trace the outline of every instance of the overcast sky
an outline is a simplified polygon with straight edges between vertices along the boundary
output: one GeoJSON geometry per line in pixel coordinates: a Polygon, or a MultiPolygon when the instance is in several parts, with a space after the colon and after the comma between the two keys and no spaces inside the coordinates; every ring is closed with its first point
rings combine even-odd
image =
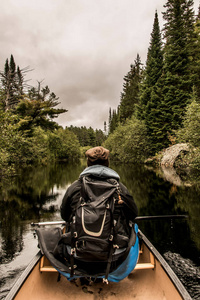
{"type": "MultiPolygon", "coordinates": [[[[5,61],[12,53],[16,63],[21,68],[28,66],[34,70],[26,75],[26,79],[31,79],[31,84],[37,87],[37,81],[43,80],[43,86],[48,85],[51,91],[57,95],[62,103],[58,106],[69,110],[55,120],[62,126],[83,126],[103,129],[104,122],[108,120],[109,107],[116,109],[119,103],[123,85],[123,78],[130,69],[130,64],[134,62],[137,52],[145,64],[156,9],[159,17],[160,27],[162,28],[162,19],[163,5],[167,2],[162,0],[31,0],[0,0],[0,71],[4,68],[5,61]]],[[[200,0],[196,0],[194,6],[196,13],[200,0]]]]}

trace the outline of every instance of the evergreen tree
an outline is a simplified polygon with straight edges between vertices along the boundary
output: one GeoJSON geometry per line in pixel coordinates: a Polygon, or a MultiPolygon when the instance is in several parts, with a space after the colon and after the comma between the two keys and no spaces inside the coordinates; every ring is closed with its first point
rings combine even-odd
{"type": "Polygon", "coordinates": [[[195,46],[194,43],[194,13],[192,9],[193,1],[181,0],[168,0],[165,6],[166,10],[163,14],[165,22],[164,29],[165,44],[164,51],[164,61],[162,74],[158,79],[151,92],[151,97],[146,106],[146,115],[145,120],[148,130],[148,134],[150,139],[152,152],[153,153],[169,146],[169,137],[175,129],[179,128],[182,122],[187,104],[191,101],[191,98],[193,86],[193,79],[192,69],[193,63],[191,59],[191,53],[194,53],[195,46]]]}
{"type": "Polygon", "coordinates": [[[109,114],[108,125],[108,132],[110,133],[111,128],[112,116],[112,111],[110,106],[109,110],[109,114]]]}
{"type": "MultiPolygon", "coordinates": [[[[146,65],[145,69],[143,73],[141,87],[140,98],[140,102],[138,108],[138,117],[144,120],[147,116],[148,118],[147,110],[148,102],[151,101],[151,94],[155,85],[160,77],[162,73],[163,65],[163,57],[162,42],[158,16],[157,12],[156,11],[155,15],[152,33],[151,34],[150,47],[149,45],[148,51],[146,65]]],[[[147,126],[152,126],[149,124],[147,124],[147,126]]],[[[153,118],[151,122],[154,122],[153,118]]],[[[148,108],[148,112],[149,114],[149,110],[148,108]]]]}
{"type": "MultiPolygon", "coordinates": [[[[86,128],[86,126],[76,127],[71,125],[68,129],[74,133],[77,137],[79,141],[81,147],[89,146],[93,146],[92,147],[96,146],[97,142],[97,138],[96,133],[92,127],[86,128]]],[[[98,141],[99,143],[99,138],[98,141]]]]}
{"type": "Polygon", "coordinates": [[[104,134],[108,133],[107,132],[107,125],[105,120],[104,122],[104,134]]]}
{"type": "Polygon", "coordinates": [[[96,140],[96,146],[102,145],[102,144],[106,139],[105,131],[104,133],[101,129],[97,129],[95,130],[96,140]]]}
{"type": "Polygon", "coordinates": [[[151,154],[155,154],[158,151],[168,146],[169,143],[168,138],[168,134],[171,129],[170,125],[171,126],[169,121],[171,116],[171,113],[167,111],[167,108],[163,99],[163,81],[161,76],[160,78],[157,82],[153,88],[151,93],[151,97],[147,104],[146,109],[145,124],[146,124],[149,141],[149,142],[151,146],[151,154]]]}
{"type": "Polygon", "coordinates": [[[165,48],[165,55],[163,79],[163,88],[162,93],[164,98],[162,114],[163,116],[163,128],[166,121],[169,125],[167,129],[169,133],[180,126],[185,110],[186,106],[191,100],[192,87],[193,85],[191,75],[191,64],[190,57],[192,49],[194,49],[194,41],[193,37],[194,27],[194,12],[192,8],[193,2],[192,0],[168,0],[165,6],[166,10],[163,14],[164,19],[166,22],[164,26],[164,36],[166,41],[165,48]]]}
{"type": "Polygon", "coordinates": [[[131,117],[135,111],[136,105],[138,104],[139,100],[139,87],[141,80],[141,75],[142,71],[141,64],[142,66],[141,61],[139,54],[138,54],[136,59],[132,65],[130,66],[130,70],[124,78],[123,91],[121,94],[121,98],[119,110],[120,122],[124,123],[126,119],[132,118],[131,117]]]}
{"type": "Polygon", "coordinates": [[[96,137],[94,129],[91,127],[90,126],[88,130],[89,140],[89,145],[91,145],[93,147],[97,146],[96,145],[96,137]]]}
{"type": "Polygon", "coordinates": [[[16,69],[16,66],[13,55],[11,55],[10,60],[11,61],[6,60],[4,68],[4,72],[0,72],[1,82],[3,94],[1,98],[2,105],[4,108],[4,110],[9,110],[15,108],[16,106],[19,102],[22,97],[23,93],[24,76],[23,73],[28,69],[20,70],[19,65],[16,69]]]}
{"type": "Polygon", "coordinates": [[[193,80],[195,91],[197,95],[197,100],[195,100],[200,102],[200,7],[199,5],[198,12],[195,22],[195,33],[194,31],[195,37],[195,44],[194,42],[195,47],[193,52],[190,56],[193,62],[192,69],[192,73],[194,74],[193,79],[193,80]]]}
{"type": "Polygon", "coordinates": [[[114,109],[113,109],[110,120],[109,127],[109,134],[114,132],[114,131],[116,128],[118,124],[118,114],[116,110],[114,109]]]}
{"type": "Polygon", "coordinates": [[[40,89],[31,88],[28,92],[28,97],[24,96],[22,100],[16,105],[15,113],[19,116],[20,120],[19,124],[20,126],[20,130],[26,130],[31,134],[34,127],[40,127],[46,130],[53,130],[59,127],[57,123],[52,120],[57,117],[62,113],[68,112],[64,109],[54,108],[59,104],[58,99],[55,94],[50,92],[50,90],[47,86],[40,91],[40,89]]]}

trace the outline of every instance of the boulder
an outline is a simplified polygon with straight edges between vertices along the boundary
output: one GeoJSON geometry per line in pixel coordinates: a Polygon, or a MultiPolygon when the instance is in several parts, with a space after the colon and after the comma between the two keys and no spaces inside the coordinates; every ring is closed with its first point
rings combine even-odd
{"type": "Polygon", "coordinates": [[[163,156],[160,163],[161,166],[169,167],[173,167],[176,159],[180,154],[182,152],[187,152],[189,151],[189,147],[188,144],[184,143],[180,143],[182,144],[176,144],[170,147],[165,149],[163,155],[163,156]]]}

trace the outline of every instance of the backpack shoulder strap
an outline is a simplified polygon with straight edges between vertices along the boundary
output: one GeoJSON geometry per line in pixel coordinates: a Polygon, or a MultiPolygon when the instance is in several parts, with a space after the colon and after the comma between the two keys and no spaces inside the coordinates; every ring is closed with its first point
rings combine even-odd
{"type": "Polygon", "coordinates": [[[81,182],[80,197],[81,198],[86,199],[87,197],[85,185],[86,185],[86,180],[84,175],[83,178],[82,176],[80,182],[81,182]]]}

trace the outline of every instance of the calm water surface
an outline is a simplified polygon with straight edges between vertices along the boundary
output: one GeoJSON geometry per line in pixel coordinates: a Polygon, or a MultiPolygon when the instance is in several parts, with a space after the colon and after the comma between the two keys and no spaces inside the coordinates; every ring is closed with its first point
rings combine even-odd
{"type": "MultiPolygon", "coordinates": [[[[200,299],[200,224],[199,220],[200,208],[200,182],[180,186],[165,180],[153,171],[140,166],[132,166],[134,165],[122,166],[112,165],[111,167],[119,173],[122,182],[126,185],[136,201],[139,211],[140,216],[147,215],[152,216],[154,215],[185,214],[189,215],[187,219],[170,219],[138,221],[139,227],[150,240],[158,250],[165,258],[183,283],[193,299],[200,299]]],[[[59,208],[66,189],[73,181],[77,179],[80,173],[85,167],[85,162],[76,165],[62,164],[57,164],[44,167],[30,168],[23,170],[19,170],[19,175],[11,180],[3,182],[0,188],[0,300],[4,298],[17,278],[23,271],[34,255],[38,252],[37,241],[33,236],[34,230],[30,225],[33,222],[52,220],[61,220],[59,208]]]]}

